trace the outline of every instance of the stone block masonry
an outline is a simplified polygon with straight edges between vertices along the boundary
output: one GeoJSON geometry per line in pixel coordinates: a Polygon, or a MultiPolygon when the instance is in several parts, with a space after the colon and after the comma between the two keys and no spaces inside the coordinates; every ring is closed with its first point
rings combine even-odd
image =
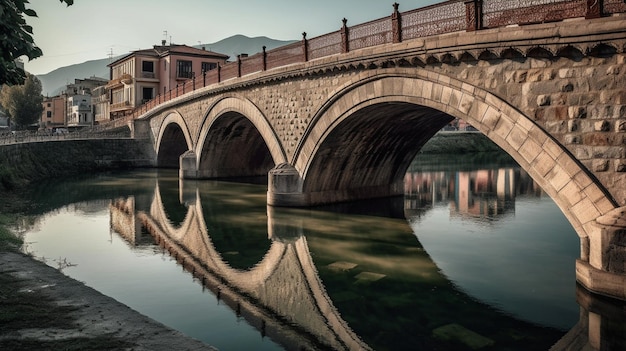
{"type": "Polygon", "coordinates": [[[626,176],[618,176],[626,171],[626,88],[626,70],[623,69],[626,55],[616,54],[607,57],[555,58],[526,58],[522,60],[504,60],[477,62],[462,62],[457,65],[443,65],[434,69],[448,75],[461,77],[475,85],[503,98],[533,120],[564,146],[588,169],[604,184],[609,186],[616,200],[622,205],[626,205],[626,176]]]}

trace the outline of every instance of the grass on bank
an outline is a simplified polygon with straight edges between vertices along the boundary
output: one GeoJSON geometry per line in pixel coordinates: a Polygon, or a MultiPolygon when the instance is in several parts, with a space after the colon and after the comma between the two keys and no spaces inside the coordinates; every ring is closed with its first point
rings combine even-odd
{"type": "Polygon", "coordinates": [[[22,240],[15,235],[9,228],[11,226],[15,223],[15,216],[11,216],[4,214],[0,212],[0,251],[10,251],[8,250],[16,251],[20,248],[22,244],[22,240]]]}

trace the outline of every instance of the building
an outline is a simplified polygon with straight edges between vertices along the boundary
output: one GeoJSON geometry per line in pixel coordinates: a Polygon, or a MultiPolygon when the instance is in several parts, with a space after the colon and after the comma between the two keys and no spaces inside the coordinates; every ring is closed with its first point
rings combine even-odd
{"type": "Polygon", "coordinates": [[[110,120],[110,108],[109,95],[108,97],[106,86],[101,86],[92,90],[92,104],[93,108],[94,124],[96,124],[110,120]]]}
{"type": "Polygon", "coordinates": [[[215,69],[220,65],[225,63],[229,56],[184,45],[166,45],[163,41],[161,46],[155,45],[152,49],[137,50],[109,64],[111,80],[107,84],[111,104],[110,109],[111,118],[117,118],[125,115],[133,111],[133,109],[154,98],[160,93],[165,93],[204,71],[215,69]]]}
{"type": "Polygon", "coordinates": [[[78,94],[71,96],[67,98],[68,111],[67,126],[70,127],[80,127],[89,126],[93,125],[94,120],[93,116],[92,105],[92,96],[84,91],[82,94],[78,94]]]}
{"type": "Polygon", "coordinates": [[[94,125],[94,111],[92,99],[92,91],[96,91],[100,87],[104,87],[108,81],[107,79],[91,76],[93,77],[82,79],[75,79],[73,83],[67,85],[62,91],[60,95],[44,98],[42,115],[40,121],[40,129],[45,129],[49,130],[61,127],[78,127],[94,125]],[[88,106],[89,111],[85,110],[88,106]]]}
{"type": "Polygon", "coordinates": [[[66,127],[67,109],[67,103],[66,105],[67,95],[61,95],[60,96],[50,97],[45,97],[42,103],[43,107],[42,115],[40,121],[40,129],[45,129],[49,130],[60,127],[66,127]]]}
{"type": "Polygon", "coordinates": [[[82,79],[75,79],[73,83],[66,85],[65,89],[60,93],[65,95],[72,96],[78,94],[91,94],[93,89],[98,88],[96,87],[104,86],[108,83],[108,79],[93,76],[88,78],[82,79]]]}

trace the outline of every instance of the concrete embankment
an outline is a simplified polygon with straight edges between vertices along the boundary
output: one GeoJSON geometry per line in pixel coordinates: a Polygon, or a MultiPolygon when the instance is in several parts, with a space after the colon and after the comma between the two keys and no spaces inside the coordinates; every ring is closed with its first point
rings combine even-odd
{"type": "Polygon", "coordinates": [[[0,190],[6,190],[24,185],[39,179],[62,176],[81,173],[115,169],[126,169],[153,166],[154,152],[146,141],[124,138],[103,139],[63,140],[55,141],[24,143],[0,145],[0,190]]]}

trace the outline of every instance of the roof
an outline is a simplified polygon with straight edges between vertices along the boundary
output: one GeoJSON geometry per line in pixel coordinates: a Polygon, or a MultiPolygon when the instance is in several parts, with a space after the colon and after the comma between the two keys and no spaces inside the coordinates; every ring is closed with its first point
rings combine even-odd
{"type": "Polygon", "coordinates": [[[227,55],[215,52],[183,45],[174,44],[172,45],[163,45],[159,46],[155,45],[154,48],[137,50],[126,55],[107,65],[109,68],[132,57],[139,56],[151,56],[157,58],[169,56],[175,54],[186,56],[204,57],[208,58],[228,60],[229,56],[227,55]]]}

